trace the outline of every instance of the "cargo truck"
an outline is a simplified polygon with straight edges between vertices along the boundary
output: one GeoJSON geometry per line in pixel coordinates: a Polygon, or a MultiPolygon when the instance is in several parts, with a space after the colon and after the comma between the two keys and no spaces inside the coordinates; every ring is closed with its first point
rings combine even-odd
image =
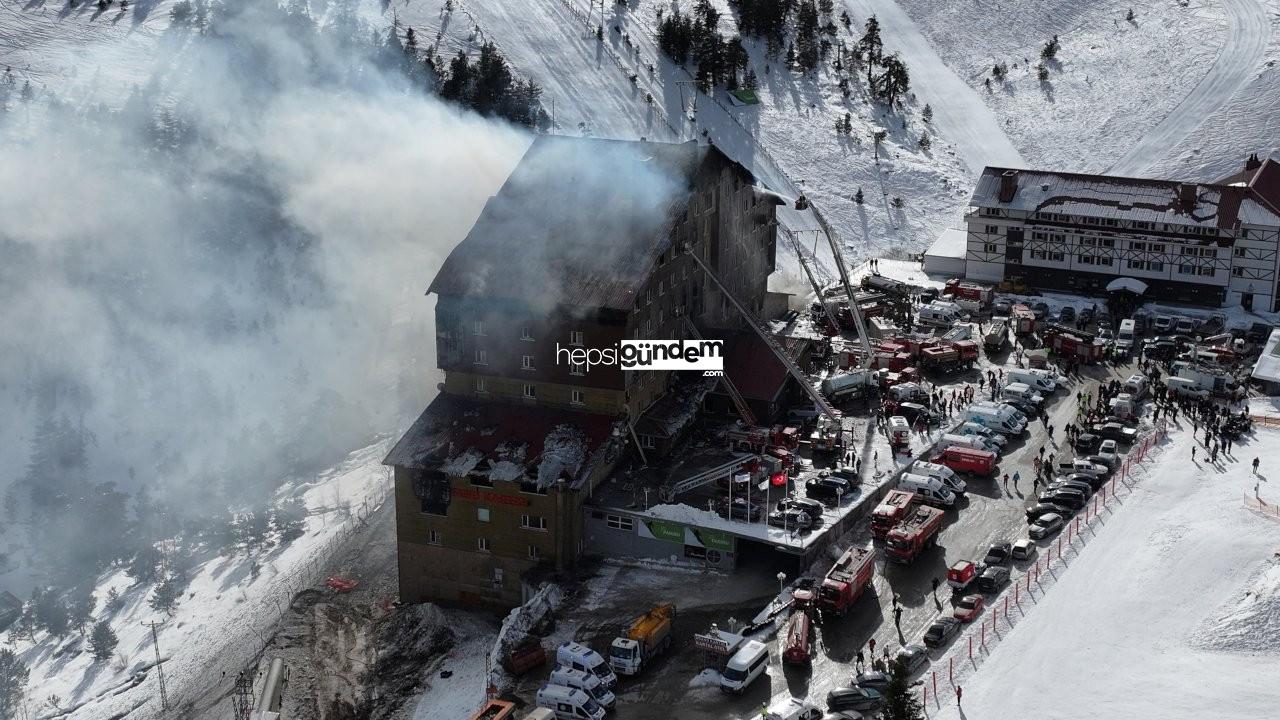
{"type": "Polygon", "coordinates": [[[921,552],[937,543],[936,539],[942,525],[944,514],[940,509],[923,505],[916,508],[897,526],[890,531],[886,539],[886,555],[888,560],[900,563],[911,563],[921,552]]]}
{"type": "Polygon", "coordinates": [[[671,641],[671,630],[677,611],[672,603],[658,605],[632,623],[624,635],[615,639],[610,648],[610,664],[618,674],[635,675],[654,658],[667,649],[671,641]]]}
{"type": "Polygon", "coordinates": [[[842,616],[846,614],[872,580],[874,572],[874,553],[870,547],[853,547],[846,551],[827,573],[823,580],[819,590],[819,606],[823,611],[842,616]]]}

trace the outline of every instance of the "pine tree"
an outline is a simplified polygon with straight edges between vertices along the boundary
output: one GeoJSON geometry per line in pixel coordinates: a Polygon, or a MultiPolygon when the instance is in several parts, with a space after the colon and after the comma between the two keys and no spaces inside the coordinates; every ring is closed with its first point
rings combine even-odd
{"type": "Polygon", "coordinates": [[[931,146],[931,141],[927,133],[926,134],[922,134],[918,142],[919,148],[924,151],[928,151],[931,146]]]}
{"type": "Polygon", "coordinates": [[[796,54],[794,46],[792,43],[788,43],[788,44],[785,56],[785,65],[789,68],[795,67],[796,62],[796,54]]]}
{"type": "Polygon", "coordinates": [[[158,575],[158,569],[163,557],[161,553],[154,544],[148,541],[143,543],[130,560],[125,570],[126,574],[133,579],[136,584],[144,584],[152,582],[158,575]]]}
{"type": "Polygon", "coordinates": [[[882,707],[880,716],[881,720],[924,720],[923,708],[919,699],[913,691],[908,671],[903,663],[895,660],[890,666],[890,680],[883,693],[885,703],[882,707]]]}
{"type": "Polygon", "coordinates": [[[819,0],[818,5],[818,10],[825,16],[830,16],[834,10],[834,4],[833,0],[819,0]]]}
{"type": "Polygon", "coordinates": [[[1048,68],[1042,63],[1037,65],[1037,74],[1038,78],[1041,82],[1045,82],[1049,80],[1050,74],[1048,68]]]}
{"type": "Polygon", "coordinates": [[[271,514],[271,523],[273,530],[277,533],[279,542],[284,545],[305,535],[307,510],[305,502],[299,497],[284,499],[274,507],[271,514]]]}
{"type": "Polygon", "coordinates": [[[864,194],[862,188],[859,186],[854,196],[855,203],[861,206],[864,202],[864,194]]]}
{"type": "Polygon", "coordinates": [[[883,58],[881,62],[884,70],[877,79],[873,90],[878,98],[890,106],[896,105],[901,96],[905,94],[909,88],[909,75],[906,67],[896,53],[883,58]]]}
{"type": "Polygon", "coordinates": [[[18,712],[29,676],[29,670],[23,661],[12,651],[6,648],[0,648],[0,718],[18,718],[18,712]]]}
{"type": "Polygon", "coordinates": [[[406,30],[405,51],[416,56],[418,49],[418,45],[415,30],[411,27],[406,30]]]}
{"type": "Polygon", "coordinates": [[[123,606],[123,599],[118,590],[113,586],[108,591],[104,605],[104,611],[108,614],[113,615],[119,611],[123,606]]]}
{"type": "Polygon", "coordinates": [[[1131,7],[1127,12],[1126,17],[1126,21],[1132,22],[1135,20],[1135,16],[1134,12],[1131,7]]]}
{"type": "Polygon", "coordinates": [[[930,123],[933,117],[933,112],[930,104],[926,104],[922,112],[922,120],[926,123],[930,123]]]}
{"type": "Polygon", "coordinates": [[[873,69],[881,60],[883,56],[883,44],[880,33],[880,27],[876,16],[872,15],[867,21],[865,25],[864,33],[859,42],[859,50],[866,59],[867,79],[868,88],[872,88],[874,84],[873,79],[873,69]]]}
{"type": "Polygon", "coordinates": [[[182,590],[180,578],[175,573],[168,573],[156,587],[148,601],[149,607],[156,611],[171,614],[181,596],[182,590]]]}
{"type": "Polygon", "coordinates": [[[1054,59],[1059,48],[1059,43],[1058,36],[1054,35],[1052,39],[1046,43],[1041,52],[1041,57],[1045,60],[1050,60],[1054,59]]]}
{"type": "Polygon", "coordinates": [[[35,617],[39,627],[45,630],[55,637],[63,637],[70,631],[69,613],[66,605],[62,600],[58,592],[52,589],[38,588],[33,591],[31,602],[34,606],[35,617]]]}
{"type": "Polygon", "coordinates": [[[905,206],[905,202],[902,197],[898,196],[894,196],[891,201],[891,206],[896,209],[900,209],[905,206]]]}
{"type": "Polygon", "coordinates": [[[85,628],[92,620],[92,614],[96,606],[96,599],[94,595],[94,589],[89,583],[73,589],[68,607],[68,622],[70,627],[78,632],[83,636],[85,628]]]}
{"type": "Polygon", "coordinates": [[[95,660],[100,662],[109,659],[113,653],[118,643],[118,638],[112,629],[108,620],[103,619],[93,625],[90,635],[90,641],[91,653],[95,660]]]}
{"type": "Polygon", "coordinates": [[[992,71],[992,76],[999,80],[1003,81],[1007,74],[1008,69],[1006,63],[1002,62],[994,64],[992,71]]]}

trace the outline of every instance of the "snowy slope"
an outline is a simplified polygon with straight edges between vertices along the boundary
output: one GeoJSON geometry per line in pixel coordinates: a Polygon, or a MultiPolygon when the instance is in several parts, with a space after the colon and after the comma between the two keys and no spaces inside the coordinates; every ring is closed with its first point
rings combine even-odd
{"type": "MultiPolygon", "coordinates": [[[[1280,699],[1280,639],[1275,633],[1280,600],[1280,524],[1251,514],[1242,507],[1242,493],[1252,493],[1258,478],[1250,473],[1249,461],[1256,453],[1262,457],[1262,474],[1273,478],[1280,463],[1280,437],[1270,430],[1262,430],[1217,467],[1188,461],[1192,440],[1185,432],[1173,436],[1133,494],[1095,525],[1096,534],[1059,575],[1056,581],[994,648],[991,656],[972,676],[962,679],[964,712],[954,709],[951,688],[938,678],[944,708],[930,716],[943,719],[974,717],[987,719],[1108,717],[1117,719],[1218,717],[1241,720],[1273,716],[1280,699]]],[[[1263,490],[1273,500],[1280,500],[1278,492],[1263,490]]]]}
{"type": "Polygon", "coordinates": [[[31,719],[72,716],[78,720],[116,717],[135,708],[130,720],[175,717],[160,710],[151,634],[143,622],[163,622],[158,632],[167,692],[173,706],[204,701],[209,689],[233,677],[257,653],[298,590],[318,587],[324,578],[317,576],[324,560],[337,549],[358,522],[389,496],[389,480],[380,462],[390,444],[384,441],[351,454],[343,465],[312,478],[286,486],[282,493],[304,496],[310,512],[306,535],[285,547],[272,550],[259,559],[261,570],[256,578],[251,577],[248,557],[207,556],[190,572],[191,581],[171,617],[151,610],[147,603],[151,586],[135,587],[121,570],[101,578],[96,594],[101,617],[107,592],[114,587],[124,599],[123,608],[110,619],[119,639],[116,658],[96,664],[87,651],[75,651],[81,640],[77,635],[59,643],[39,633],[34,643],[19,639],[14,649],[30,669],[28,704],[31,719]],[[56,710],[44,702],[53,694],[61,698],[56,710]]]}

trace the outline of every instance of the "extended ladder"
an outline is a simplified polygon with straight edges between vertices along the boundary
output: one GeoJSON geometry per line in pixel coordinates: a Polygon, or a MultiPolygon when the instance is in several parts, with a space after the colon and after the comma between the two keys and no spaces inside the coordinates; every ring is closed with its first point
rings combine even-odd
{"type": "MultiPolygon", "coordinates": [[[[743,397],[726,373],[722,373],[719,378],[722,385],[735,407],[740,417],[746,425],[752,426],[756,425],[756,418],[743,397]]],[[[693,338],[699,340],[704,339],[690,318],[686,314],[685,323],[688,331],[693,338]]]]}
{"type": "Polygon", "coordinates": [[[831,325],[838,332],[840,327],[836,318],[827,303],[823,293],[822,287],[817,280],[804,256],[804,252],[797,238],[792,231],[784,226],[779,225],[779,227],[787,237],[809,282],[815,293],[816,300],[822,306],[823,311],[831,325]]]}
{"type": "MultiPolygon", "coordinates": [[[[686,247],[686,251],[703,270],[716,286],[741,314],[746,322],[761,338],[769,348],[782,363],[823,413],[834,420],[839,421],[839,414],[814,387],[808,377],[795,363],[788,354],[776,341],[769,330],[761,325],[746,307],[740,303],[696,252],[686,247]]],[[[855,309],[855,317],[859,317],[855,309]]]]}

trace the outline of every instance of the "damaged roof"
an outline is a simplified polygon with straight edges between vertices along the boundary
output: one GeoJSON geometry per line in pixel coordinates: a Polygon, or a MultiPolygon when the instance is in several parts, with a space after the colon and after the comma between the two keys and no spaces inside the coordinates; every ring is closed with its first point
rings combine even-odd
{"type": "Polygon", "coordinates": [[[1248,186],[1181,182],[1177,181],[1031,170],[1015,170],[986,166],[977,183],[970,204],[981,207],[994,207],[1031,212],[1044,212],[1235,230],[1241,224],[1280,226],[1280,215],[1268,207],[1268,201],[1248,186]],[[1002,176],[1007,172],[1015,174],[1016,190],[1011,200],[1001,201],[1002,176]],[[1183,201],[1183,188],[1194,188],[1195,202],[1190,208],[1183,201]]]}
{"type": "Polygon", "coordinates": [[[700,174],[718,171],[723,166],[734,166],[749,180],[750,174],[713,147],[691,142],[676,144],[539,135],[495,196],[490,198],[469,234],[451,253],[429,287],[428,293],[523,300],[570,306],[630,310],[655,260],[670,247],[673,227],[683,218],[693,187],[700,174]]]}
{"type": "Polygon", "coordinates": [[[591,464],[594,455],[613,435],[614,419],[603,414],[571,413],[541,407],[472,402],[441,394],[420,415],[382,461],[386,465],[420,469],[435,469],[455,478],[478,473],[494,481],[520,481],[529,478],[544,487],[562,478],[575,483],[591,464]]]}

